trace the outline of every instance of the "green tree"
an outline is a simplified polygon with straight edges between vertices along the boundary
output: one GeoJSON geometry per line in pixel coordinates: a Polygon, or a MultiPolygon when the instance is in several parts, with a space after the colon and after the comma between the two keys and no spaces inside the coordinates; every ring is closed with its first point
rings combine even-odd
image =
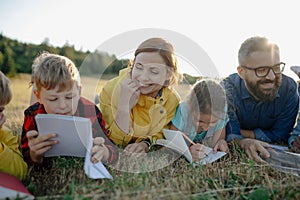
{"type": "Polygon", "coordinates": [[[12,51],[5,43],[4,46],[4,57],[2,65],[1,70],[3,73],[9,76],[15,76],[16,74],[15,65],[14,61],[12,57],[12,51]]]}
{"type": "Polygon", "coordinates": [[[37,45],[29,43],[23,43],[9,38],[0,33],[0,69],[9,75],[13,76],[17,73],[31,73],[31,68],[34,58],[44,51],[47,51],[51,53],[63,55],[71,59],[84,75],[95,75],[105,73],[116,73],[126,65],[127,61],[122,59],[121,60],[117,59],[115,55],[110,55],[106,52],[95,51],[93,52],[88,51],[84,52],[82,50],[78,51],[74,48],[74,45],[69,45],[68,40],[63,47],[55,47],[50,44],[50,38],[45,38],[41,44],[37,45]]]}
{"type": "Polygon", "coordinates": [[[2,52],[0,50],[0,69],[4,61],[4,56],[2,52]]]}

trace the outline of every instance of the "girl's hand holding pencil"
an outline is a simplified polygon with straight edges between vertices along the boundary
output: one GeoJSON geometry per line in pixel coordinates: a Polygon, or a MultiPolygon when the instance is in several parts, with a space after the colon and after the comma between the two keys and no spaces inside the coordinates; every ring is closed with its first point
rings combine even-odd
{"type": "Polygon", "coordinates": [[[196,162],[200,161],[202,159],[208,155],[205,152],[202,144],[198,143],[197,144],[190,139],[186,134],[180,131],[179,131],[182,136],[188,141],[192,144],[189,148],[190,151],[192,156],[193,161],[196,162]]]}

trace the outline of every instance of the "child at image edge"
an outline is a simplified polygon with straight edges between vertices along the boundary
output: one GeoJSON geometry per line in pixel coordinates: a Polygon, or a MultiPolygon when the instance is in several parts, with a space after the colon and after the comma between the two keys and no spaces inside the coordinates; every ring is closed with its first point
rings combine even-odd
{"type": "Polygon", "coordinates": [[[13,135],[12,131],[2,125],[5,123],[6,118],[4,114],[4,110],[6,105],[10,102],[12,98],[12,94],[9,81],[7,77],[0,71],[0,95],[1,93],[0,102],[0,171],[8,174],[13,175],[20,179],[24,179],[27,174],[27,165],[23,159],[22,155],[19,149],[18,137],[13,135]]]}
{"type": "Polygon", "coordinates": [[[80,96],[81,92],[81,85],[79,72],[74,63],[66,57],[54,54],[44,53],[38,56],[41,58],[34,69],[34,83],[35,85],[34,94],[38,101],[38,102],[32,105],[24,111],[24,120],[21,143],[22,147],[22,151],[25,161],[30,165],[34,165],[43,166],[47,165],[46,159],[43,157],[45,152],[54,147],[57,142],[55,139],[56,135],[54,132],[44,136],[38,136],[38,132],[35,121],[35,116],[38,114],[57,114],[75,116],[88,118],[92,121],[93,141],[93,146],[91,150],[92,154],[91,161],[94,163],[101,161],[108,164],[114,162],[117,158],[117,154],[116,150],[107,138],[107,133],[105,127],[105,123],[102,118],[102,114],[95,104],[80,96]]]}
{"type": "Polygon", "coordinates": [[[189,147],[194,162],[195,161],[200,161],[204,156],[203,146],[199,143],[202,143],[213,148],[214,152],[218,150],[226,152],[228,151],[228,146],[225,140],[225,126],[228,121],[227,112],[227,107],[225,93],[224,89],[217,80],[209,79],[203,79],[194,85],[186,101],[181,102],[177,109],[174,117],[172,120],[171,130],[179,130],[186,134],[196,144],[189,147]]]}

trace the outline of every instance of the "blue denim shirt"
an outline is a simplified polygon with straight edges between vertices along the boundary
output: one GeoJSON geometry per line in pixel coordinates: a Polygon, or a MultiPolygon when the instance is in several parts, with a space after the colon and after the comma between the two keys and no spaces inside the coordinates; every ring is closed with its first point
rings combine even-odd
{"type": "Polygon", "coordinates": [[[228,102],[228,109],[229,121],[226,127],[226,140],[229,142],[235,139],[243,139],[239,129],[253,130],[256,139],[270,143],[275,142],[283,142],[287,143],[291,132],[293,128],[298,111],[299,105],[299,99],[297,91],[297,83],[291,78],[282,74],[282,84],[276,97],[272,102],[261,102],[254,99],[247,90],[243,80],[235,73],[224,79],[223,83],[227,94],[228,102]]]}

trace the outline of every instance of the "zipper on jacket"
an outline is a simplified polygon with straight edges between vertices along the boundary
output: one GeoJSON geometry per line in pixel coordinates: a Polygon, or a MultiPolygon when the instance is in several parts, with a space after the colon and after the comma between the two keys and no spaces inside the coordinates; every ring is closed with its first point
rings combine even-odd
{"type": "MultiPolygon", "coordinates": [[[[159,98],[160,112],[160,114],[163,114],[163,105],[162,107],[163,98],[161,97],[162,95],[162,88],[161,88],[155,98],[155,99],[159,98]]],[[[156,104],[156,101],[155,102],[156,104]]]]}

